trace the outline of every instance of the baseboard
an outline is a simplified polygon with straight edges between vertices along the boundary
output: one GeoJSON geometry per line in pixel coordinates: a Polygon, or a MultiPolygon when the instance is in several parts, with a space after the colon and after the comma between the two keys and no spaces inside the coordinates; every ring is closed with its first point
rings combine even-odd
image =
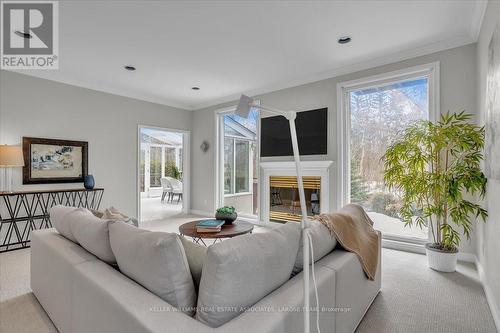
{"type": "Polygon", "coordinates": [[[459,252],[457,258],[458,261],[473,263],[477,265],[477,259],[475,255],[476,254],[471,253],[459,252]]]}
{"type": "MultiPolygon", "coordinates": [[[[382,239],[382,246],[385,248],[409,252],[420,254],[425,254],[425,248],[423,244],[419,244],[403,242],[387,239],[382,239]]],[[[458,261],[473,263],[477,263],[476,256],[472,253],[459,252],[457,258],[458,261]]]]}
{"type": "Polygon", "coordinates": [[[500,310],[498,305],[496,304],[490,288],[486,278],[486,276],[482,265],[476,257],[476,265],[478,272],[479,278],[482,284],[491,313],[498,332],[500,333],[500,310]]]}
{"type": "Polygon", "coordinates": [[[212,216],[215,214],[212,212],[200,210],[191,209],[190,212],[190,213],[194,215],[207,216],[212,216]]]}
{"type": "Polygon", "coordinates": [[[425,254],[425,249],[423,245],[419,244],[410,243],[397,241],[388,239],[382,239],[382,247],[401,251],[416,253],[421,254],[425,254]]]}

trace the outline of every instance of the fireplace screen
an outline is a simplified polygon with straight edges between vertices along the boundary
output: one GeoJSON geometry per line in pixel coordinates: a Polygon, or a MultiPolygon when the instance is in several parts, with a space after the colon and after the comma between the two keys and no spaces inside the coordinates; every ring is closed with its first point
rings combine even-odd
{"type": "MultiPolygon", "coordinates": [[[[298,189],[297,177],[293,176],[270,176],[270,221],[277,222],[296,221],[300,222],[302,217],[298,189]]],[[[317,176],[304,176],[303,179],[307,211],[307,215],[311,217],[320,213],[320,199],[321,177],[317,176]]]]}

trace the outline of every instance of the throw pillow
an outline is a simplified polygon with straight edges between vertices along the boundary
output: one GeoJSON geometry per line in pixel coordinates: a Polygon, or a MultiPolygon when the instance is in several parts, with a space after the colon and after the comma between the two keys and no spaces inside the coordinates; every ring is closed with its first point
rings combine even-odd
{"type": "Polygon", "coordinates": [[[95,216],[100,218],[103,219],[117,221],[122,221],[124,222],[135,226],[138,227],[138,220],[134,218],[129,217],[126,215],[120,212],[115,208],[112,206],[103,211],[91,210],[91,211],[95,216]]]}
{"type": "MultiPolygon", "coordinates": [[[[319,260],[332,251],[335,247],[337,243],[335,236],[331,234],[328,228],[318,221],[312,220],[314,221],[310,221],[310,227],[309,231],[312,237],[312,241],[314,253],[314,262],[319,260]]],[[[299,273],[303,270],[303,257],[302,234],[301,235],[299,245],[299,249],[297,255],[292,275],[295,275],[299,273]]],[[[299,229],[299,232],[301,232],[301,228],[300,223],[294,222],[289,222],[286,224],[292,224],[299,229]]]]}
{"type": "Polygon", "coordinates": [[[80,216],[89,215],[90,213],[87,209],[60,205],[57,205],[49,209],[50,220],[53,226],[61,235],[70,240],[76,243],[79,243],[73,234],[71,228],[72,220],[80,216]]]}
{"type": "Polygon", "coordinates": [[[113,223],[113,221],[103,220],[96,217],[88,210],[87,213],[72,217],[71,227],[71,231],[78,243],[89,252],[108,264],[115,264],[116,260],[110,245],[109,234],[109,225],[113,223]]]}
{"type": "Polygon", "coordinates": [[[119,221],[110,225],[110,237],[111,245],[121,272],[184,313],[193,315],[196,302],[196,293],[185,252],[178,235],[172,233],[154,232],[143,230],[119,221]]]}
{"type": "Polygon", "coordinates": [[[270,293],[288,280],[292,271],[298,250],[300,234],[297,228],[288,224],[266,232],[239,236],[213,245],[208,248],[206,260],[204,264],[198,296],[196,319],[212,327],[218,327],[229,321],[270,293]]]}

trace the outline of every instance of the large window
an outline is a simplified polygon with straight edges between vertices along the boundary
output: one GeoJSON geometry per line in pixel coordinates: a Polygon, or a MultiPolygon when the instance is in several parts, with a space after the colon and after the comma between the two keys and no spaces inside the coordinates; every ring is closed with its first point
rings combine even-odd
{"type": "Polygon", "coordinates": [[[346,139],[344,148],[346,152],[344,167],[348,177],[347,190],[344,194],[347,202],[357,203],[363,206],[374,223],[374,228],[380,230],[385,238],[391,238],[399,240],[424,241],[428,239],[428,230],[417,227],[406,227],[399,217],[399,209],[401,205],[401,193],[389,190],[384,184],[383,173],[384,169],[383,156],[388,147],[400,131],[415,122],[424,119],[432,119],[434,92],[433,70],[425,70],[412,74],[402,73],[399,77],[387,78],[382,77],[378,80],[369,80],[365,83],[356,84],[343,89],[344,110],[346,118],[346,139]]]}
{"type": "Polygon", "coordinates": [[[247,120],[231,113],[219,113],[219,129],[220,133],[219,151],[221,155],[219,157],[219,172],[221,184],[220,188],[222,192],[219,196],[218,205],[234,206],[240,215],[248,215],[253,216],[257,215],[258,163],[258,153],[257,136],[259,115],[257,110],[252,110],[247,120]]]}

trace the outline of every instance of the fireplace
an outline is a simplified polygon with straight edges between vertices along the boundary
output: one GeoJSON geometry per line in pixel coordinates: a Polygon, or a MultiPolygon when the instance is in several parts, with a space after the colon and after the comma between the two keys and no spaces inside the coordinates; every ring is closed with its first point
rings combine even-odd
{"type": "MultiPolygon", "coordinates": [[[[302,217],[299,198],[297,176],[270,176],[270,203],[269,220],[273,222],[301,221],[302,217]]],[[[304,176],[303,180],[307,211],[307,215],[311,217],[320,213],[320,204],[321,176],[304,176]]]]}
{"type": "MultiPolygon", "coordinates": [[[[300,222],[302,217],[301,212],[295,166],[294,162],[261,162],[261,184],[262,184],[260,196],[261,210],[261,220],[265,222],[267,221],[283,223],[289,221],[295,221],[300,222]]],[[[333,161],[302,161],[303,179],[305,193],[307,213],[309,217],[322,213],[329,212],[330,207],[329,202],[329,179],[330,167],[333,161]]]]}

